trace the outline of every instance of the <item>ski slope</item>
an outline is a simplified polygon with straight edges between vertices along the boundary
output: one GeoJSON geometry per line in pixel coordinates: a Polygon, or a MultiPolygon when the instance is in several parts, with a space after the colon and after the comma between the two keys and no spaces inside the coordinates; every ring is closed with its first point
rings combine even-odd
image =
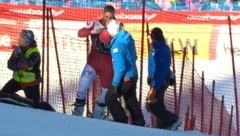
{"type": "Polygon", "coordinates": [[[140,127],[127,124],[123,124],[109,121],[105,121],[96,119],[81,117],[63,114],[62,113],[46,111],[37,109],[33,109],[24,107],[16,106],[3,103],[0,103],[0,117],[1,121],[0,134],[2,136],[67,136],[127,136],[186,136],[205,136],[205,134],[195,131],[173,131],[150,128],[140,127]]]}

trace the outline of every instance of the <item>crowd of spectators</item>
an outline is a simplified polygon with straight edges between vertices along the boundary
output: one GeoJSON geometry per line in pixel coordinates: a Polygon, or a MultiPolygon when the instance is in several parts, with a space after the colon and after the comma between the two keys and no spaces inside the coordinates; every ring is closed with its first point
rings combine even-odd
{"type": "Polygon", "coordinates": [[[240,11],[240,5],[239,1],[225,0],[155,0],[155,3],[162,7],[162,10],[175,10],[200,11],[240,11]]]}
{"type": "MultiPolygon", "coordinates": [[[[146,1],[145,5],[147,10],[152,10],[171,11],[240,11],[240,0],[188,0],[146,0],[146,1]]],[[[46,5],[65,7],[71,7],[92,8],[101,8],[105,6],[106,4],[110,4],[114,6],[116,9],[131,10],[141,10],[142,8],[142,0],[46,0],[46,5]]],[[[24,4],[42,5],[42,1],[44,0],[0,0],[0,3],[24,4]]]]}

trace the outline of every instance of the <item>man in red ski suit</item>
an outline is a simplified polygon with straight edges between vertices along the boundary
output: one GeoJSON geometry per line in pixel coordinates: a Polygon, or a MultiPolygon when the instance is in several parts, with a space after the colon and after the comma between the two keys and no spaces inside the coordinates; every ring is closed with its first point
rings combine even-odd
{"type": "Polygon", "coordinates": [[[115,10],[113,6],[109,5],[107,5],[104,9],[102,18],[96,21],[90,23],[86,26],[78,31],[78,37],[86,37],[90,35],[91,39],[91,48],[90,52],[88,56],[87,63],[84,68],[81,75],[79,85],[79,89],[78,87],[76,102],[74,103],[75,107],[74,110],[72,114],[75,115],[81,116],[83,115],[87,92],[90,86],[98,74],[100,81],[101,87],[101,91],[96,103],[95,108],[93,112],[93,117],[96,118],[100,119],[104,119],[108,116],[106,116],[104,111],[105,107],[105,95],[107,91],[111,86],[111,84],[113,76],[112,59],[110,54],[110,50],[107,44],[103,43],[99,38],[100,32],[104,29],[106,28],[106,22],[111,19],[114,18],[115,10]]]}

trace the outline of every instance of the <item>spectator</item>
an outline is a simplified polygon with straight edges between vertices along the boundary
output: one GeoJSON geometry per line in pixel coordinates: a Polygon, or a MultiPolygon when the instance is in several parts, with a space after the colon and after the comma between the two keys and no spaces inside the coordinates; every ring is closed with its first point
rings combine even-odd
{"type": "Polygon", "coordinates": [[[79,86],[77,93],[77,97],[75,103],[74,102],[75,107],[73,113],[71,114],[81,116],[83,115],[86,98],[86,94],[90,86],[98,74],[100,81],[101,87],[100,95],[97,100],[97,103],[94,110],[93,114],[93,118],[104,119],[107,117],[104,112],[105,106],[105,95],[107,91],[107,89],[111,87],[111,84],[113,75],[112,62],[111,64],[112,59],[110,53],[110,49],[102,43],[99,39],[99,35],[102,30],[102,29],[106,28],[106,23],[109,19],[114,18],[115,10],[113,6],[109,5],[108,5],[104,7],[103,15],[102,18],[96,21],[89,23],[86,27],[82,28],[78,31],[78,36],[81,37],[86,37],[90,35],[91,37],[91,50],[87,58],[87,63],[84,68],[81,75],[80,79],[79,86]]]}
{"type": "Polygon", "coordinates": [[[2,93],[11,94],[15,94],[18,90],[23,90],[27,98],[33,100],[33,105],[34,109],[39,107],[40,97],[40,90],[39,85],[41,80],[40,73],[40,60],[41,62],[40,54],[35,41],[33,31],[29,30],[22,30],[20,34],[19,42],[19,46],[14,46],[14,49],[7,64],[8,68],[13,71],[13,75],[12,79],[9,80],[2,89],[2,93]]]}
{"type": "Polygon", "coordinates": [[[114,120],[118,122],[124,123],[128,123],[128,118],[121,104],[117,99],[123,96],[126,106],[131,116],[132,121],[131,123],[135,125],[144,126],[145,122],[139,103],[136,96],[136,86],[138,77],[138,73],[136,65],[137,53],[136,55],[135,43],[130,33],[122,29],[120,24],[115,20],[112,19],[107,25],[107,32],[105,31],[102,32],[101,35],[108,32],[112,38],[110,44],[110,51],[111,51],[114,74],[112,83],[112,87],[108,91],[106,95],[106,104],[114,120]]]}
{"type": "Polygon", "coordinates": [[[147,95],[146,102],[146,104],[147,110],[156,116],[157,122],[156,127],[158,128],[165,129],[169,129],[173,130],[177,128],[181,123],[181,121],[176,114],[174,114],[167,110],[164,103],[164,96],[165,92],[169,85],[174,83],[174,78],[169,78],[175,76],[172,76],[170,68],[171,64],[171,55],[170,50],[166,43],[162,30],[160,28],[156,27],[157,28],[153,28],[150,34],[149,40],[151,45],[148,61],[148,84],[150,87],[150,89],[147,95]]]}
{"type": "Polygon", "coordinates": [[[162,9],[163,11],[167,11],[171,9],[172,7],[172,2],[171,4],[170,0],[155,0],[155,3],[159,5],[162,9]]]}

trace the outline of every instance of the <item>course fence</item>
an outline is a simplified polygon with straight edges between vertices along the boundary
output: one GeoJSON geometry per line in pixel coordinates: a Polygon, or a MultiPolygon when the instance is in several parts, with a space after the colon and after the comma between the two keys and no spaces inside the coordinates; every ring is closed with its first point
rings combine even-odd
{"type": "MultiPolygon", "coordinates": [[[[138,96],[144,115],[145,119],[149,126],[154,126],[154,118],[145,109],[144,101],[149,88],[146,83],[148,46],[147,41],[147,31],[157,26],[163,30],[168,43],[172,50],[173,64],[173,69],[177,78],[177,86],[169,87],[166,94],[166,104],[167,108],[176,113],[182,118],[183,123],[180,129],[185,130],[198,130],[202,132],[214,135],[239,135],[239,118],[238,105],[240,65],[239,63],[240,51],[239,39],[240,33],[240,21],[238,12],[204,12],[182,11],[157,11],[145,10],[144,6],[139,10],[130,10],[116,9],[116,18],[123,23],[125,29],[131,33],[134,37],[137,49],[138,57],[137,65],[139,70],[138,92],[138,96]]],[[[86,38],[78,38],[77,35],[78,30],[86,25],[86,23],[100,18],[102,14],[102,8],[76,7],[65,7],[34,5],[16,5],[4,3],[0,5],[0,51],[1,55],[0,64],[0,88],[11,78],[12,72],[8,70],[6,65],[12,51],[11,46],[17,44],[20,31],[23,29],[30,29],[34,31],[38,45],[41,51],[42,56],[42,75],[44,79],[41,85],[41,97],[43,101],[47,101],[59,112],[67,114],[71,114],[76,96],[80,74],[86,62],[87,55],[91,42],[86,38]]],[[[95,100],[99,89],[99,82],[97,79],[89,90],[86,111],[86,116],[90,113],[95,104],[95,100]]]]}

